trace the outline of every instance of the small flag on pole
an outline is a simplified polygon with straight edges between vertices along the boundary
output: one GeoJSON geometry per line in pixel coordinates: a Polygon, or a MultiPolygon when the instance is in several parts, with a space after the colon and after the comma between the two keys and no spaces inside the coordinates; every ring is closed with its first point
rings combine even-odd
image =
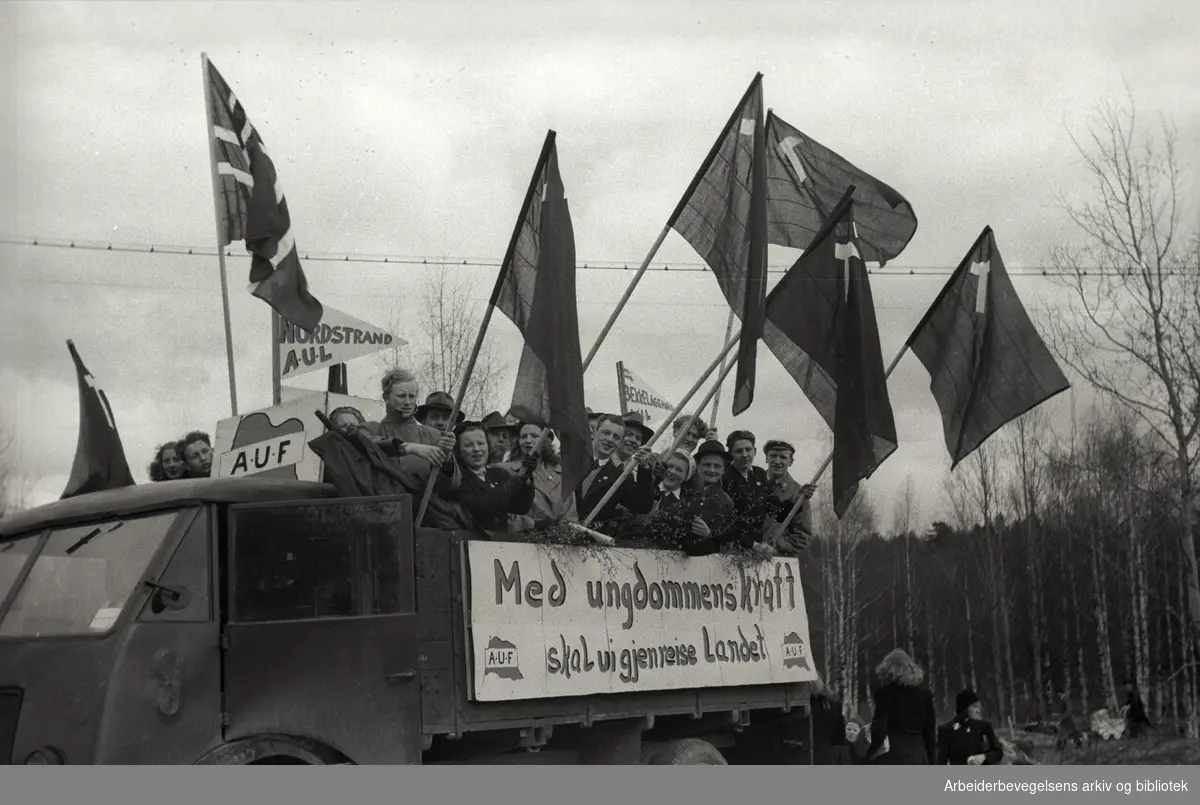
{"type": "Polygon", "coordinates": [[[213,140],[219,180],[218,205],[223,217],[220,247],[241,239],[252,254],[250,281],[252,294],[264,300],[286,320],[306,331],[313,331],[321,321],[324,312],[321,304],[309,291],[294,239],[287,202],[262,138],[250,122],[240,102],[212,63],[208,62],[207,80],[208,96],[213,126],[210,136],[213,140]]]}
{"type": "Polygon", "coordinates": [[[859,482],[871,476],[877,467],[897,448],[896,430],[887,385],[869,280],[854,229],[854,202],[846,194],[805,252],[774,288],[767,302],[764,340],[834,433],[833,490],[835,512],[840,519],[855,496],[859,482]]]}
{"type": "Polygon", "coordinates": [[[492,301],[518,328],[525,339],[510,412],[519,419],[553,429],[562,443],[562,500],[569,500],[591,466],[590,430],[585,407],[575,279],[576,261],[572,222],[557,157],[553,130],[547,137],[508,249],[492,301]]]}
{"type": "Polygon", "coordinates": [[[711,268],[725,297],[742,324],[733,408],[734,416],[744,412],[753,401],[758,340],[762,337],[767,275],[767,183],[763,113],[762,73],[757,74],[670,219],[669,225],[682,235],[711,268]]]}
{"type": "Polygon", "coordinates": [[[67,340],[67,346],[76,368],[80,402],[80,422],[76,453],[71,473],[61,500],[93,492],[134,485],[123,447],[107,397],[83,363],[72,340],[67,340]]]}
{"type": "Polygon", "coordinates": [[[917,222],[912,206],[901,194],[770,112],[766,124],[766,164],[768,191],[768,235],[770,243],[805,250],[848,187],[854,186],[855,220],[862,260],[883,265],[901,253],[916,232],[917,222]]]}
{"type": "Polygon", "coordinates": [[[945,441],[955,467],[1003,425],[1071,387],[1031,321],[1012,285],[990,227],[985,228],[906,343],[931,375],[931,389],[942,415],[945,441]]]}

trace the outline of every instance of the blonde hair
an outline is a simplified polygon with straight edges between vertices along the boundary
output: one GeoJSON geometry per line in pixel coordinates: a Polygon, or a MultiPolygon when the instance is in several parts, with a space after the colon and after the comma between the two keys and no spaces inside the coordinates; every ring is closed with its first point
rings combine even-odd
{"type": "Polygon", "coordinates": [[[893,683],[910,687],[915,687],[921,684],[924,678],[924,671],[907,653],[900,649],[895,649],[887,655],[876,669],[876,673],[883,685],[893,683]]]}
{"type": "Polygon", "coordinates": [[[401,368],[394,368],[387,372],[381,379],[382,395],[385,399],[390,395],[393,385],[397,383],[417,382],[415,375],[409,370],[401,368]]]}

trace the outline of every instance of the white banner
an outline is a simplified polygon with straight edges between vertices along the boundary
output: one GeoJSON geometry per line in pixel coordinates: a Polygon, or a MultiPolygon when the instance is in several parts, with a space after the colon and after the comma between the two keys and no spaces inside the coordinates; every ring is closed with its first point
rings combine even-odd
{"type": "Polygon", "coordinates": [[[753,563],[721,556],[690,557],[678,552],[545,546],[528,544],[473,541],[467,543],[471,598],[469,605],[473,661],[474,698],[485,702],[627,692],[808,682],[816,679],[798,560],[779,558],[753,563]]]}
{"type": "Polygon", "coordinates": [[[279,338],[280,378],[284,379],[322,369],[392,347],[405,346],[407,342],[382,329],[325,305],[321,323],[311,335],[283,320],[279,338]]]}
{"type": "Polygon", "coordinates": [[[640,413],[644,416],[647,424],[660,422],[674,409],[674,405],[666,400],[642,378],[634,372],[623,362],[618,362],[618,378],[621,385],[619,389],[620,399],[624,401],[626,410],[622,414],[640,413]]]}

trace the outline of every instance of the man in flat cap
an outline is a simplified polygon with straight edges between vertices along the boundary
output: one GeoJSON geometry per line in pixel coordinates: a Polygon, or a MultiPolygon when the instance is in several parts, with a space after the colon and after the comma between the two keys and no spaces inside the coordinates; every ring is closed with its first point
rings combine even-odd
{"type": "Polygon", "coordinates": [[[816,487],[811,484],[801,485],[789,474],[794,460],[795,449],[793,445],[783,440],[769,440],[764,447],[766,462],[767,485],[765,529],[775,531],[773,545],[783,554],[794,555],[807,548],[813,533],[811,510],[811,499],[816,487]],[[787,516],[799,497],[805,498],[799,510],[783,533],[778,533],[778,527],[787,516]]]}

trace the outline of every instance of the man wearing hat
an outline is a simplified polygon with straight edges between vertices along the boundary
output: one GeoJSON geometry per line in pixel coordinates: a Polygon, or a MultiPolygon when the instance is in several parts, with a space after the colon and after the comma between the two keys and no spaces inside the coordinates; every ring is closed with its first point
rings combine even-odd
{"type": "Polygon", "coordinates": [[[742,532],[735,519],[736,510],[733,502],[723,488],[723,480],[733,460],[731,455],[718,440],[710,440],[700,445],[693,456],[696,463],[699,489],[692,504],[694,542],[684,548],[691,555],[705,555],[718,552],[726,543],[740,540],[744,547],[750,547],[754,542],[742,539],[742,532]]]}
{"type": "Polygon", "coordinates": [[[968,688],[956,695],[956,717],[938,729],[937,765],[997,765],[1001,763],[1004,752],[991,724],[981,718],[982,708],[979,698],[972,689],[968,688]]]}
{"type": "Polygon", "coordinates": [[[810,501],[816,487],[810,484],[802,485],[793,479],[789,471],[793,463],[795,450],[793,444],[780,440],[769,440],[763,448],[767,464],[766,516],[763,529],[775,529],[785,519],[798,498],[804,497],[805,501],[789,525],[786,533],[776,534],[773,543],[780,552],[793,555],[807,548],[813,532],[810,501]]]}
{"type": "Polygon", "coordinates": [[[653,435],[654,431],[645,425],[645,416],[639,412],[632,412],[624,416],[625,430],[624,436],[616,451],[616,456],[621,464],[630,459],[653,435]]]}
{"type": "MultiPolygon", "coordinates": [[[[417,407],[415,414],[415,419],[422,424],[440,431],[453,430],[449,425],[451,412],[454,407],[454,399],[445,391],[436,391],[429,394],[424,404],[417,407]]],[[[466,415],[460,410],[457,414],[454,427],[462,423],[466,415]]]]}
{"type": "Polygon", "coordinates": [[[732,458],[732,464],[725,474],[724,489],[733,501],[743,540],[764,541],[763,526],[767,515],[766,500],[768,493],[768,479],[766,470],[753,464],[757,451],[755,434],[746,430],[737,430],[728,435],[726,445],[732,458]]]}
{"type": "Polygon", "coordinates": [[[489,447],[488,465],[493,465],[505,462],[516,441],[520,421],[511,415],[503,416],[497,411],[493,411],[486,416],[482,423],[487,436],[489,447]]]}

